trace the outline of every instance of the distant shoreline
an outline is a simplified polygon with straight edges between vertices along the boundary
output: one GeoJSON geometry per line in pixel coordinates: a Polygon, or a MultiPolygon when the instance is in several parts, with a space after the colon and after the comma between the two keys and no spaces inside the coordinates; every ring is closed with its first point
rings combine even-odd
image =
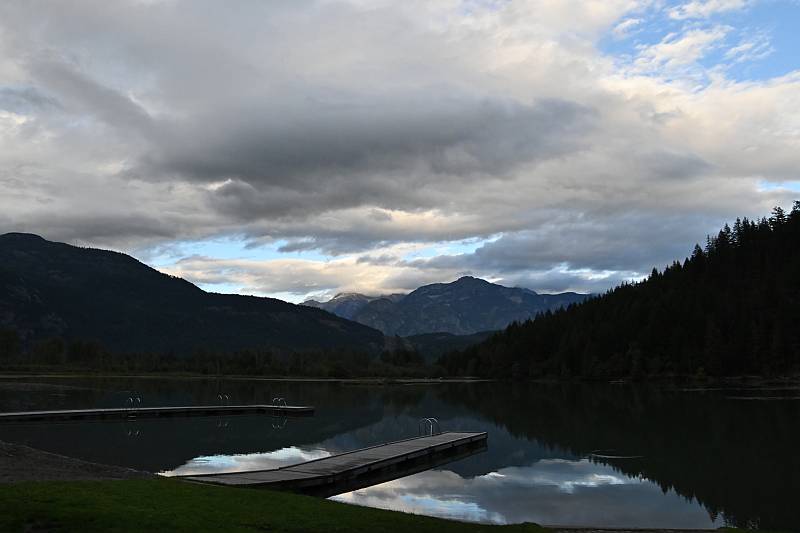
{"type": "Polygon", "coordinates": [[[207,380],[219,379],[247,381],[296,382],[342,383],[387,384],[431,384],[454,383],[471,383],[492,382],[497,380],[476,378],[337,378],[289,377],[252,376],[232,375],[182,374],[160,374],[156,373],[146,374],[112,374],[77,372],[36,373],[27,372],[23,373],[0,373],[0,379],[54,378],[119,378],[207,380]]]}
{"type": "Polygon", "coordinates": [[[81,378],[137,379],[216,380],[279,382],[314,383],[333,383],[375,385],[416,385],[469,384],[503,382],[549,384],[586,384],[627,385],[662,385],[669,384],[682,387],[687,391],[707,391],[715,388],[784,386],[793,387],[800,387],[800,375],[780,376],[759,376],[753,375],[698,379],[692,376],[655,376],[640,380],[634,380],[625,378],[602,380],[543,378],[539,379],[515,380],[465,377],[441,378],[415,378],[373,377],[351,378],[226,375],[156,373],[134,374],[75,372],[0,372],[0,380],[31,379],[43,378],[58,379],[81,378]]]}

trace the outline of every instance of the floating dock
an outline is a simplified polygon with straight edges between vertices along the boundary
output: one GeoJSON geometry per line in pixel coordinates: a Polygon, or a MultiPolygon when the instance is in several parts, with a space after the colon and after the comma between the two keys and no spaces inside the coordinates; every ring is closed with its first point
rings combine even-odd
{"type": "Polygon", "coordinates": [[[446,432],[433,435],[413,438],[366,448],[276,469],[202,475],[179,476],[187,481],[237,487],[285,490],[326,497],[358,489],[409,475],[486,450],[488,433],[446,432]]]}
{"type": "Polygon", "coordinates": [[[15,412],[0,413],[0,423],[7,422],[37,422],[60,421],[89,420],[115,420],[172,417],[196,417],[262,414],[284,417],[311,416],[314,414],[314,407],[308,406],[240,405],[216,406],[201,406],[151,407],[62,410],[15,412]]]}

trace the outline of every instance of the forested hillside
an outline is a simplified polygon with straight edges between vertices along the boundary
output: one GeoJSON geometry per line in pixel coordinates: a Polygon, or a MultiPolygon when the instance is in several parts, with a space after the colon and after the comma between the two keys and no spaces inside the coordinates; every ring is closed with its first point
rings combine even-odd
{"type": "Polygon", "coordinates": [[[35,360],[69,360],[71,352],[85,352],[78,343],[92,342],[112,353],[139,353],[183,356],[211,353],[229,354],[241,350],[285,350],[294,351],[349,350],[378,355],[385,345],[383,335],[378,331],[319,310],[295,305],[271,298],[209,293],[184,280],[161,273],[127,255],[110,251],[75,247],[28,234],[11,233],[0,236],[0,361],[20,355],[35,360]]]}
{"type": "Polygon", "coordinates": [[[622,285],[602,295],[558,311],[544,313],[532,320],[514,324],[482,343],[444,357],[440,361],[449,374],[491,377],[644,377],[650,375],[703,375],[724,376],[749,374],[776,375],[800,372],[800,202],[796,202],[790,214],[776,207],[771,217],[759,220],[737,219],[733,226],[726,225],[717,235],[709,238],[704,249],[698,245],[684,262],[677,261],[660,272],[656,270],[643,282],[622,285]]]}

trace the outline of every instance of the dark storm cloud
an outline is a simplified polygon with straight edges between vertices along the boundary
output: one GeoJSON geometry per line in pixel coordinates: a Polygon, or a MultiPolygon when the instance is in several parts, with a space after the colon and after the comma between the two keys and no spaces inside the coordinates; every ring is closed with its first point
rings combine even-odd
{"type": "Polygon", "coordinates": [[[314,177],[304,176],[310,183],[302,183],[303,180],[295,180],[279,186],[261,183],[252,184],[238,179],[228,181],[205,194],[206,203],[211,209],[243,222],[292,217],[299,221],[325,211],[331,211],[370,204],[403,209],[425,208],[434,205],[434,198],[420,198],[420,189],[413,184],[418,178],[412,175],[380,176],[365,174],[334,174],[325,176],[320,173],[314,177]]]}
{"type": "Polygon", "coordinates": [[[351,105],[333,105],[311,99],[287,110],[277,110],[266,107],[227,110],[221,115],[203,116],[179,127],[172,139],[163,139],[149,165],[157,172],[174,172],[191,180],[212,181],[234,178],[256,185],[265,184],[306,191],[321,185],[332,175],[360,175],[405,170],[421,164],[429,177],[440,175],[503,174],[519,163],[551,158],[581,148],[580,138],[591,128],[592,109],[570,102],[550,99],[530,105],[509,101],[469,98],[427,90],[422,94],[398,95],[378,101],[368,95],[354,95],[351,105]]]}

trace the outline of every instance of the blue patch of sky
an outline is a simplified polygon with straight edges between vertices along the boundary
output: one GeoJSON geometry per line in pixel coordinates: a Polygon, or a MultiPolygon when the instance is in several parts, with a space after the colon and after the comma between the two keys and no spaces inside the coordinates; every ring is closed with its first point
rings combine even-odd
{"type": "Polygon", "coordinates": [[[800,193],[800,180],[777,182],[763,180],[758,183],[758,189],[763,192],[787,190],[800,193]]]}
{"type": "MultiPolygon", "coordinates": [[[[287,244],[286,240],[279,240],[254,246],[246,239],[234,236],[221,238],[192,241],[180,241],[172,244],[168,247],[154,251],[146,258],[146,262],[156,268],[172,266],[180,259],[192,256],[201,256],[224,260],[237,260],[266,261],[280,259],[301,259],[315,261],[330,261],[332,257],[317,250],[281,251],[281,248],[287,244]]],[[[444,254],[451,255],[472,253],[485,244],[496,240],[500,236],[494,236],[489,238],[471,239],[438,243],[406,253],[405,259],[429,258],[444,254]]]]}
{"type": "Polygon", "coordinates": [[[797,52],[800,48],[800,0],[760,0],[744,9],[718,13],[706,19],[693,19],[677,20],[669,17],[668,10],[681,5],[685,2],[672,2],[657,8],[651,8],[639,13],[631,13],[625,19],[640,19],[639,23],[621,38],[610,31],[597,43],[602,53],[630,62],[639,54],[642,48],[656,44],[668,37],[677,38],[686,31],[694,29],[709,29],[717,26],[730,27],[729,31],[721,45],[710,50],[698,63],[708,69],[725,64],[727,77],[739,81],[768,79],[785,75],[800,68],[797,52]],[[725,57],[729,49],[749,41],[766,43],[771,52],[762,57],[736,62],[736,58],[725,57]]]}
{"type": "Polygon", "coordinates": [[[599,41],[598,46],[603,53],[620,58],[635,58],[639,53],[641,47],[653,45],[663,40],[665,36],[680,31],[684,22],[671,19],[663,12],[658,12],[652,8],[640,13],[632,13],[616,23],[620,23],[626,20],[638,20],[639,22],[620,37],[610,31],[599,41]]]}
{"type": "Polygon", "coordinates": [[[497,235],[487,238],[474,238],[448,242],[442,242],[412,251],[402,258],[406,260],[425,259],[446,255],[458,255],[471,254],[486,244],[494,241],[501,237],[497,235]]]}
{"type": "Polygon", "coordinates": [[[279,249],[287,244],[287,240],[277,240],[272,242],[254,245],[245,238],[232,236],[221,238],[192,241],[182,241],[175,243],[164,249],[156,252],[148,258],[148,263],[157,268],[172,265],[181,258],[192,256],[204,256],[218,259],[263,261],[278,259],[289,259],[326,260],[331,258],[314,250],[307,250],[288,252],[283,252],[279,249]]]}
{"type": "Polygon", "coordinates": [[[800,3],[796,0],[763,0],[747,10],[732,14],[730,25],[741,29],[743,33],[756,35],[761,32],[765,34],[774,50],[771,54],[760,60],[735,64],[729,69],[729,75],[735,79],[767,79],[784,75],[800,68],[798,51],[800,51],[800,3]]]}
{"type": "Polygon", "coordinates": [[[442,249],[442,253],[450,255],[467,254],[471,254],[480,248],[487,244],[495,241],[499,239],[502,235],[496,235],[489,238],[475,239],[471,239],[447,244],[442,249]]]}

